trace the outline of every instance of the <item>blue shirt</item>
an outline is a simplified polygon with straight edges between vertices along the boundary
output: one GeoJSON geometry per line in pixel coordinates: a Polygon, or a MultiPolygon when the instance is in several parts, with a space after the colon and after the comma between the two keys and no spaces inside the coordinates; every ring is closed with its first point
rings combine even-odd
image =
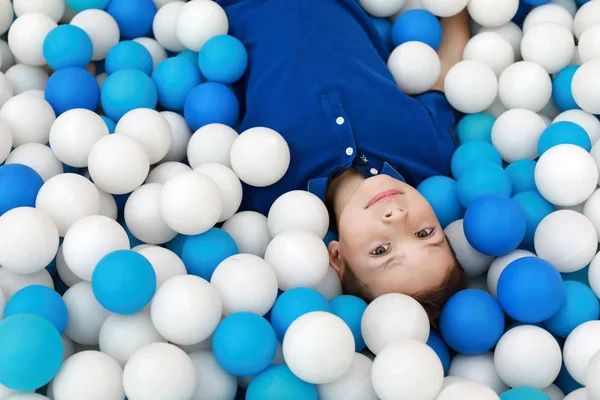
{"type": "Polygon", "coordinates": [[[355,168],[367,177],[383,173],[393,176],[415,186],[430,175],[450,175],[450,161],[457,144],[450,131],[456,120],[455,113],[441,92],[431,92],[412,98],[399,90],[386,63],[390,53],[368,16],[355,0],[217,0],[224,8],[229,18],[230,34],[242,41],[249,54],[248,70],[237,88],[242,98],[242,116],[240,131],[261,125],[276,130],[284,137],[290,147],[291,161],[286,175],[274,185],[263,188],[244,186],[242,209],[258,211],[266,215],[273,202],[283,193],[298,189],[309,190],[324,200],[329,182],[348,168],[355,168]]]}

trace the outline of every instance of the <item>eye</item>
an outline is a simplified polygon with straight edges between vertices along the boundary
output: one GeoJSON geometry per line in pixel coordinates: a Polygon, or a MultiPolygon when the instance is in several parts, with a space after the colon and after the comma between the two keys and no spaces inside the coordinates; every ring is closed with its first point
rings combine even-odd
{"type": "Polygon", "coordinates": [[[371,254],[375,256],[380,256],[385,255],[388,251],[390,246],[389,244],[385,244],[387,245],[379,246],[372,251],[371,254]]]}
{"type": "Polygon", "coordinates": [[[424,229],[415,233],[415,236],[420,239],[424,239],[432,235],[433,234],[434,228],[427,228],[429,229],[424,229]]]}

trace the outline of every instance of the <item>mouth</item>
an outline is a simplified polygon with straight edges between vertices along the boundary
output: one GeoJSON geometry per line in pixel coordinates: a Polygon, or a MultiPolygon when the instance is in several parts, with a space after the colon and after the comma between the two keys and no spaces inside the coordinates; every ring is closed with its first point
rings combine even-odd
{"type": "Polygon", "coordinates": [[[381,192],[375,195],[368,203],[366,207],[367,208],[368,208],[373,205],[382,201],[391,199],[399,195],[403,194],[403,193],[397,190],[390,190],[382,192],[381,192]]]}

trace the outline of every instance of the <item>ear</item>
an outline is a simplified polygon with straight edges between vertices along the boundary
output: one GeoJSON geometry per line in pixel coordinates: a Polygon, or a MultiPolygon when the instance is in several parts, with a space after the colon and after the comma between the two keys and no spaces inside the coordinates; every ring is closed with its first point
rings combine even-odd
{"type": "Polygon", "coordinates": [[[339,249],[339,241],[331,241],[328,246],[329,258],[329,262],[331,266],[338,274],[342,278],[345,272],[345,267],[346,269],[345,263],[341,257],[339,249]]]}

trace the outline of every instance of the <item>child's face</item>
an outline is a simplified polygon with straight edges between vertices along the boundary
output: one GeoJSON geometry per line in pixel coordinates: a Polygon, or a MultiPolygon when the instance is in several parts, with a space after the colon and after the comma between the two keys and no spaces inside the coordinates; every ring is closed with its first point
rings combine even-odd
{"type": "Polygon", "coordinates": [[[442,229],[433,210],[425,198],[414,188],[385,174],[364,180],[344,206],[338,218],[339,242],[332,242],[329,247],[332,266],[342,275],[347,262],[358,279],[365,284],[375,297],[388,293],[400,293],[415,295],[438,287],[444,280],[455,261],[442,229]]]}

